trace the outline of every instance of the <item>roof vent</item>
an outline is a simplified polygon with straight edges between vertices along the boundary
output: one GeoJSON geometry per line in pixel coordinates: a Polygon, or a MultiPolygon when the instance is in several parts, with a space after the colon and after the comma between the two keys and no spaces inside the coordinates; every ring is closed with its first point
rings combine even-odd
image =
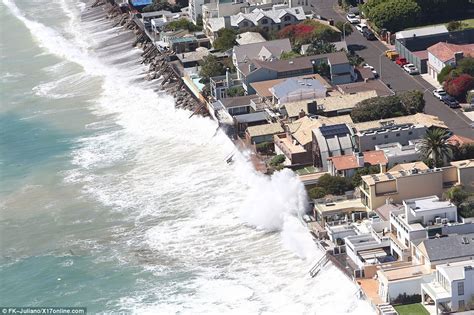
{"type": "Polygon", "coordinates": [[[462,244],[469,244],[469,239],[468,238],[464,236],[463,238],[462,236],[462,244]]]}

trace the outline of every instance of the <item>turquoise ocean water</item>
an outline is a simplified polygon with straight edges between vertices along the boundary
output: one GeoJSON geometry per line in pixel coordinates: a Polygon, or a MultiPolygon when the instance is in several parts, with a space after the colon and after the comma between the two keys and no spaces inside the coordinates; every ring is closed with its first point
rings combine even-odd
{"type": "Polygon", "coordinates": [[[3,0],[0,5],[1,36],[0,177],[0,305],[35,306],[86,306],[90,313],[112,313],[118,311],[142,314],[305,314],[367,314],[372,312],[369,306],[355,297],[356,288],[333,267],[329,266],[317,279],[309,278],[307,271],[320,254],[297,218],[304,210],[306,197],[302,186],[290,171],[281,172],[269,179],[253,172],[244,154],[230,167],[224,160],[234,149],[229,140],[220,132],[215,135],[216,124],[207,118],[194,117],[188,120],[189,112],[174,109],[172,97],[156,92],[159,83],[143,81],[146,69],[139,62],[140,51],[131,47],[132,34],[120,29],[112,29],[100,10],[92,10],[84,3],[72,0],[3,0]]]}

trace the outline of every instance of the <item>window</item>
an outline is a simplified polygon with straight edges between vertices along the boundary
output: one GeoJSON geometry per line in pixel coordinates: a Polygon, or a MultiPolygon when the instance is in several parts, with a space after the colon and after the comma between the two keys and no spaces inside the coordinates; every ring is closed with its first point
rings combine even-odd
{"type": "Polygon", "coordinates": [[[376,140],[376,137],[372,137],[372,140],[376,140]]]}
{"type": "Polygon", "coordinates": [[[413,133],[414,132],[410,131],[409,130],[408,135],[412,135],[413,133]]]}
{"type": "Polygon", "coordinates": [[[398,133],[397,132],[396,137],[400,137],[400,133],[398,133]]]}
{"type": "Polygon", "coordinates": [[[291,19],[291,17],[287,15],[287,16],[284,17],[284,21],[290,21],[291,19]]]}
{"type": "Polygon", "coordinates": [[[248,27],[248,22],[246,21],[243,22],[243,27],[248,27]]]}
{"type": "Polygon", "coordinates": [[[464,311],[465,309],[465,301],[463,300],[459,300],[458,303],[458,310],[460,310],[464,311]]]}
{"type": "Polygon", "coordinates": [[[385,135],[384,138],[388,138],[388,135],[385,135]]]}
{"type": "Polygon", "coordinates": [[[460,296],[464,295],[464,282],[458,282],[458,296],[460,296]]]}
{"type": "Polygon", "coordinates": [[[262,19],[262,24],[268,24],[268,20],[266,19],[262,19]]]}

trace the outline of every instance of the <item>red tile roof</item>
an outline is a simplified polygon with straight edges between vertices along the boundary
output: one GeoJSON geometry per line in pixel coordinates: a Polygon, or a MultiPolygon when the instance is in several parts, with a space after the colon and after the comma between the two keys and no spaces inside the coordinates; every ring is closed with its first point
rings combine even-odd
{"type": "MultiPolygon", "coordinates": [[[[345,170],[354,169],[362,166],[359,166],[357,156],[353,154],[349,155],[346,155],[331,157],[327,160],[331,160],[333,165],[334,165],[335,169],[340,171],[345,170]]],[[[372,165],[387,164],[388,161],[383,151],[379,150],[375,151],[371,151],[363,152],[364,162],[372,165]]]]}
{"type": "Polygon", "coordinates": [[[372,165],[386,164],[389,162],[388,161],[383,151],[381,150],[377,150],[375,151],[371,151],[363,152],[364,160],[365,163],[368,163],[372,165]]]}
{"type": "Polygon", "coordinates": [[[474,57],[474,44],[468,44],[462,45],[452,44],[444,42],[440,42],[427,48],[427,51],[443,62],[446,62],[454,58],[454,54],[458,52],[463,52],[465,56],[469,56],[474,57]]]}
{"type": "Polygon", "coordinates": [[[453,145],[461,145],[474,143],[474,141],[473,139],[457,135],[453,135],[447,140],[448,142],[449,143],[453,145]]]}
{"type": "Polygon", "coordinates": [[[342,171],[342,170],[346,170],[358,168],[360,167],[357,160],[357,157],[353,155],[343,155],[341,156],[331,157],[327,160],[331,160],[333,164],[336,169],[342,171]]]}

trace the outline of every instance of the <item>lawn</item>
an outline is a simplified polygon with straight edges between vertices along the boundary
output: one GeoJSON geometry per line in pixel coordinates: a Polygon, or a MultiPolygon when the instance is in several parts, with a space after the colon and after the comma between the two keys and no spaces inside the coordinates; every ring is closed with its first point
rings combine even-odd
{"type": "MultiPolygon", "coordinates": [[[[474,19],[467,19],[463,20],[459,20],[463,23],[463,25],[462,29],[467,29],[474,28],[474,19]]],[[[410,30],[427,27],[441,25],[445,25],[446,27],[448,23],[437,23],[439,24],[423,25],[422,25],[405,29],[406,30],[410,30]]]]}
{"type": "Polygon", "coordinates": [[[394,307],[399,314],[400,315],[429,315],[429,312],[419,303],[414,303],[416,304],[411,304],[395,306],[394,307]]]}
{"type": "Polygon", "coordinates": [[[317,169],[315,167],[311,166],[308,166],[303,168],[295,170],[295,172],[299,175],[305,175],[315,173],[317,172],[317,169]]]}

